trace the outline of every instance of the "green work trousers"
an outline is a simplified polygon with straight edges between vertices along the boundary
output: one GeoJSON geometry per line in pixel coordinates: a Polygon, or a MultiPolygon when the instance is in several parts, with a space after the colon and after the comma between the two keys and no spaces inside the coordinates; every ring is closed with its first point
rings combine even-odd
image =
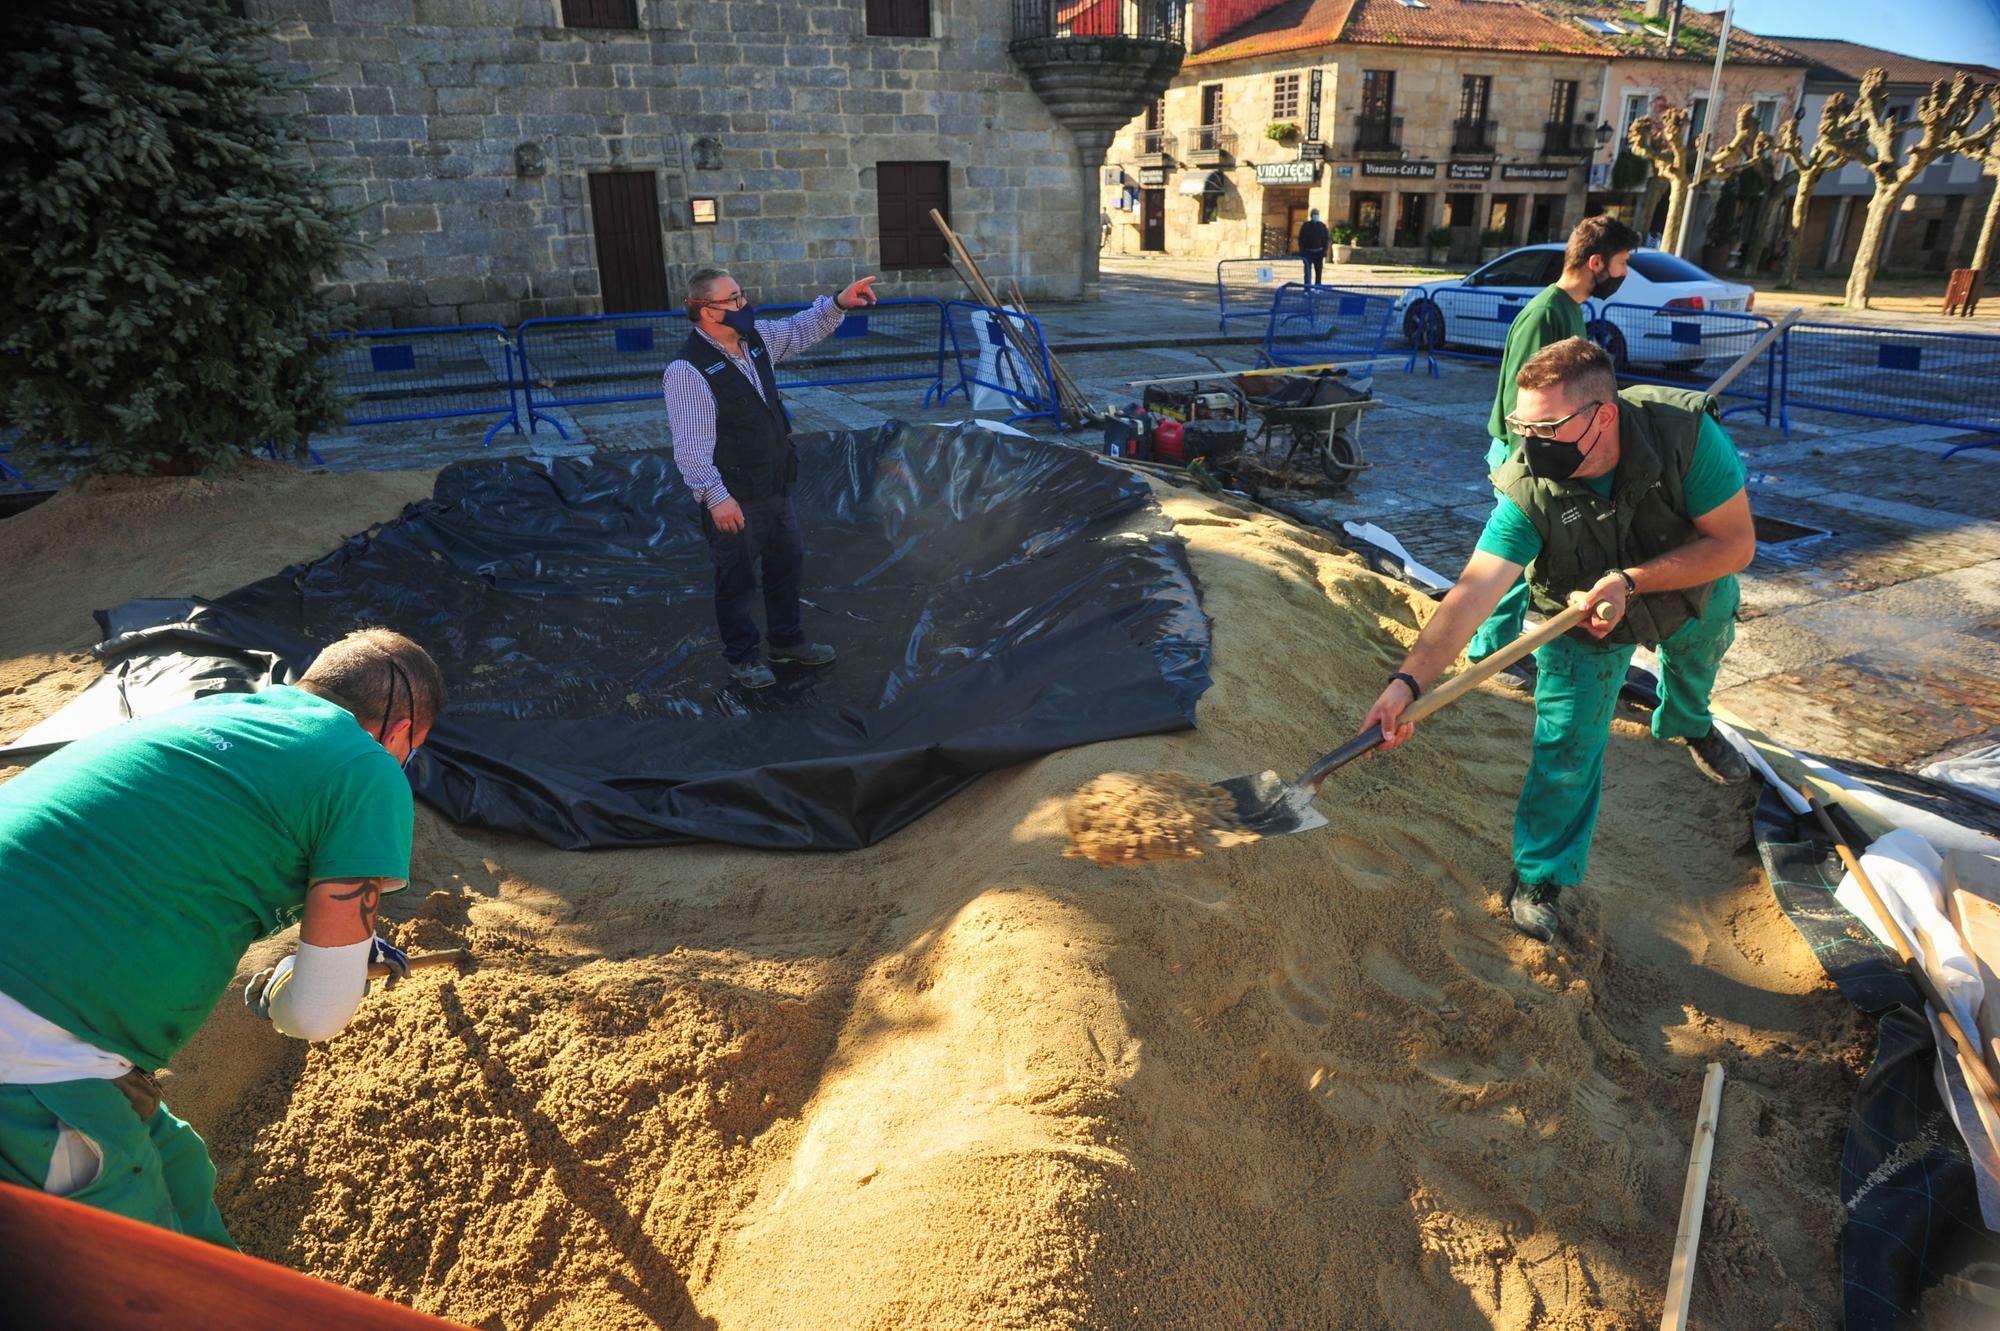
{"type": "MultiPolygon", "coordinates": [[[[1468,659],[1476,662],[1516,640],[1524,631],[1524,619],[1531,600],[1530,588],[1522,576],[1503,595],[1495,608],[1474,634],[1467,648],[1468,659]]],[[[1490,442],[1486,457],[1489,473],[1507,460],[1513,448],[1507,440],[1495,439],[1490,442]]],[[[1496,489],[1496,500],[1503,497],[1496,489]]]]}
{"type": "Polygon", "coordinates": [[[0,1085],[0,1180],[42,1192],[62,1127],[83,1134],[101,1163],[93,1180],[67,1193],[68,1199],[232,1249],[237,1247],[225,1229],[214,1199],[217,1174],[199,1135],[163,1105],[143,1122],[126,1096],[109,1080],[87,1079],[37,1085],[0,1085]]]}
{"type": "MultiPolygon", "coordinates": [[[[1522,884],[1570,886],[1583,881],[1600,805],[1604,757],[1616,702],[1635,650],[1632,646],[1600,647],[1566,635],[1539,649],[1533,752],[1517,806],[1514,831],[1514,865],[1522,884]]],[[[1719,667],[1734,637],[1734,615],[1741,597],[1735,576],[1718,580],[1702,615],[1684,625],[1659,647],[1660,701],[1651,720],[1656,739],[1697,738],[1710,732],[1709,699],[1719,667]]]]}

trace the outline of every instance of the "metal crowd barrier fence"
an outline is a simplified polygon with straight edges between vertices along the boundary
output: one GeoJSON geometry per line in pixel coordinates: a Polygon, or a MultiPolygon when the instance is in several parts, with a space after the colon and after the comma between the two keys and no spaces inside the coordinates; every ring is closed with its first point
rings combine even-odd
{"type": "Polygon", "coordinates": [[[606,315],[533,318],[518,325],[517,342],[530,434],[543,420],[555,427],[562,438],[569,437],[560,422],[537,409],[640,400],[659,396],[664,368],[689,333],[689,318],[683,310],[606,315]]]}
{"type": "Polygon", "coordinates": [[[335,333],[336,355],[342,378],[341,393],[348,403],[347,424],[361,425],[469,416],[502,416],[486,433],[481,446],[489,446],[493,435],[506,425],[521,433],[514,369],[514,344],[506,328],[484,324],[335,333]]]}
{"type": "MultiPolygon", "coordinates": [[[[1802,322],[1792,325],[1785,334],[1780,403],[1780,423],[1789,431],[1789,414],[1794,408],[1962,429],[2000,436],[2000,335],[1908,331],[1877,327],[1802,322]]],[[[1991,438],[1950,448],[1941,456],[1948,458],[1968,449],[2000,446],[2000,438],[1991,438]]]]}
{"type": "MultiPolygon", "coordinates": [[[[946,336],[944,303],[932,297],[878,301],[875,305],[850,311],[830,337],[776,366],[777,381],[782,388],[835,386],[864,383],[910,381],[929,383],[922,403],[927,407],[942,394],[946,336]]],[[[810,305],[758,306],[758,317],[783,318],[810,305]]]]}
{"type": "Polygon", "coordinates": [[[1257,259],[1225,259],[1217,262],[1216,279],[1220,327],[1227,334],[1231,320],[1253,320],[1261,324],[1267,321],[1273,300],[1279,288],[1288,283],[1305,283],[1307,273],[1304,259],[1300,255],[1257,259]]]}
{"type": "MultiPolygon", "coordinates": [[[[1404,372],[1414,371],[1419,356],[1424,356],[1431,377],[1439,376],[1437,356],[1476,360],[1499,361],[1512,323],[1535,293],[1495,291],[1449,285],[1413,296],[1401,309],[1399,331],[1412,348],[1404,372]]],[[[1590,303],[1585,308],[1588,321],[1590,303]]]]}
{"type": "MultiPolygon", "coordinates": [[[[1593,302],[1585,308],[1590,337],[1604,347],[1618,365],[1620,381],[1649,383],[1703,390],[1772,328],[1774,322],[1765,316],[1736,312],[1593,302]]],[[[1783,346],[1773,346],[1718,397],[1722,415],[1757,409],[1768,426],[1776,409],[1783,346]]]]}
{"type": "Polygon", "coordinates": [[[1259,365],[1308,365],[1344,359],[1374,358],[1378,356],[1403,289],[1392,287],[1307,286],[1287,283],[1273,298],[1259,365]]]}
{"type": "Polygon", "coordinates": [[[938,395],[938,403],[962,390],[975,413],[980,407],[974,388],[995,391],[1018,410],[1006,418],[1007,423],[1042,418],[1061,421],[1047,345],[1040,322],[1030,315],[956,300],[944,303],[945,323],[959,382],[938,395]]]}

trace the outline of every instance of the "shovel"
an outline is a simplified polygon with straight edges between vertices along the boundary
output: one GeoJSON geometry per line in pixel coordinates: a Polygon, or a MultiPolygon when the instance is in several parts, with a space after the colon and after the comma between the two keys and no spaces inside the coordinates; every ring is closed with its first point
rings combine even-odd
{"type": "MultiPolygon", "coordinates": [[[[1293,783],[1283,783],[1274,771],[1222,781],[1214,788],[1233,801],[1235,818],[1249,841],[1326,827],[1328,819],[1312,804],[1321,785],[1334,771],[1380,745],[1384,737],[1378,724],[1320,759],[1293,783]]],[[[1410,724],[1431,715],[1501,670],[1533,652],[1542,645],[1578,626],[1586,616],[1586,607],[1572,607],[1548,619],[1503,648],[1429,690],[1405,709],[1400,720],[1410,724]]],[[[1609,614],[1609,602],[1599,605],[1599,614],[1609,614]]]]}

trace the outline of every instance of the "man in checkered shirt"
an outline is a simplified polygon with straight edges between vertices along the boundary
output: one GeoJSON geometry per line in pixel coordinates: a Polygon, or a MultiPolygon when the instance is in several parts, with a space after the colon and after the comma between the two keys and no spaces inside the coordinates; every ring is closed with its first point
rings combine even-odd
{"type": "Polygon", "coordinates": [[[875,304],[874,275],[860,279],[835,296],[819,296],[810,308],[784,320],[757,320],[739,284],[723,269],[706,268],[691,276],[686,303],[694,329],[664,372],[663,385],[676,465],[702,508],[702,522],[714,565],[716,618],[730,674],[742,688],[763,689],[776,681],[763,656],[751,607],[761,565],[770,661],[820,667],[834,661],[833,646],[806,641],[798,605],[805,548],[789,492],[799,469],[788,418],[775,382],[774,366],[831,335],[850,309],[875,304]]]}

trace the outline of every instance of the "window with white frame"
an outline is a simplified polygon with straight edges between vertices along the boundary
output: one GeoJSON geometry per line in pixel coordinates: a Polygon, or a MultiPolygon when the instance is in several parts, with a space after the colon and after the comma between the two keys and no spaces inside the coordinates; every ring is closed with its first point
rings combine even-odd
{"type": "Polygon", "coordinates": [[[1780,99],[1774,96],[1757,96],[1753,102],[1753,112],[1760,131],[1767,134],[1775,134],[1778,126],[1780,99]]]}
{"type": "Polygon", "coordinates": [[[1274,82],[1272,118],[1281,121],[1288,120],[1298,115],[1300,96],[1300,75],[1296,73],[1276,75],[1274,82]]]}

